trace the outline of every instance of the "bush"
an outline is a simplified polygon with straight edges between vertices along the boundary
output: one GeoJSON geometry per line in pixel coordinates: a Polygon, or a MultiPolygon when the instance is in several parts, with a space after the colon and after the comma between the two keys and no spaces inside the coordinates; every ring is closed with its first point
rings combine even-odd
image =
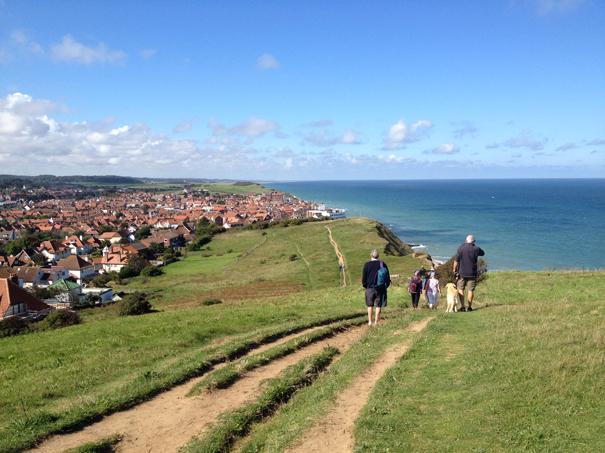
{"type": "Polygon", "coordinates": [[[222,304],[222,301],[218,299],[214,298],[210,298],[202,301],[202,305],[207,306],[219,304],[222,304]]]}
{"type": "Polygon", "coordinates": [[[289,256],[289,260],[292,261],[296,261],[298,259],[298,255],[297,254],[293,254],[289,256]]]}
{"type": "Polygon", "coordinates": [[[115,280],[117,281],[120,278],[117,272],[113,271],[108,273],[100,274],[93,278],[90,282],[94,287],[106,287],[110,281],[115,280]]]}
{"type": "Polygon", "coordinates": [[[22,319],[14,317],[11,317],[0,321],[0,338],[21,334],[29,331],[28,323],[22,319]]]}
{"type": "Polygon", "coordinates": [[[150,265],[146,267],[141,271],[141,275],[148,277],[152,277],[162,275],[163,273],[162,269],[158,267],[152,266],[154,265],[150,265]]]}
{"type": "Polygon", "coordinates": [[[189,244],[188,249],[191,251],[199,251],[202,247],[210,242],[212,238],[210,235],[204,235],[197,237],[189,244]]]}
{"type": "Polygon", "coordinates": [[[152,307],[145,293],[135,292],[124,297],[118,304],[118,311],[120,316],[141,315],[152,311],[152,307]]]}
{"type": "Polygon", "coordinates": [[[119,278],[129,278],[138,276],[139,274],[134,268],[130,267],[127,265],[122,268],[119,272],[119,278]]]}
{"type": "Polygon", "coordinates": [[[77,312],[70,310],[52,310],[44,320],[39,323],[37,327],[42,330],[51,329],[56,329],[78,324],[81,322],[80,316],[77,312]]]}

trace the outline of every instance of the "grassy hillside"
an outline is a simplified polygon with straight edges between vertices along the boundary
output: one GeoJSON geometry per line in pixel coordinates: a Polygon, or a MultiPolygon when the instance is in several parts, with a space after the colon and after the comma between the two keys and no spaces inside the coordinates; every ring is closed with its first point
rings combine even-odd
{"type": "MultiPolygon", "coordinates": [[[[605,272],[571,272],[537,273],[504,272],[492,274],[478,290],[477,309],[471,313],[446,314],[441,311],[417,340],[413,348],[378,382],[355,425],[355,451],[374,452],[562,451],[600,452],[605,450],[602,428],[605,413],[605,272]]],[[[242,451],[280,451],[294,444],[315,421],[324,419],[339,391],[343,391],[363,369],[360,362],[393,341],[393,332],[402,325],[391,322],[380,329],[383,340],[374,340],[374,347],[364,352],[361,344],[342,358],[340,363],[314,386],[302,391],[269,422],[257,426],[243,444],[242,451]]]]}
{"type": "MultiPolygon", "coordinates": [[[[282,451],[297,445],[318,421],[325,420],[340,395],[383,358],[390,349],[406,341],[410,349],[378,380],[350,427],[356,451],[604,451],[602,429],[605,412],[605,272],[493,272],[478,289],[474,312],[453,314],[425,310],[409,311],[404,278],[423,263],[407,254],[410,250],[375,222],[365,219],[349,219],[251,231],[233,231],[217,236],[205,249],[167,267],[163,277],[133,279],[124,289],[149,291],[159,312],[137,317],[119,318],[111,308],[91,311],[80,326],[0,339],[0,452],[22,450],[50,433],[76,428],[122,408],[133,406],[192,377],[210,372],[212,365],[237,359],[263,344],[308,328],[350,318],[352,324],[362,322],[365,310],[358,277],[372,247],[390,252],[382,255],[393,273],[404,276],[390,291],[386,323],[375,328],[366,328],[326,371],[281,407],[271,406],[271,415],[253,416],[250,435],[238,427],[237,448],[245,452],[282,451]],[[342,287],[335,250],[328,238],[328,227],[346,263],[347,287],[342,287]],[[410,330],[409,326],[433,316],[425,331],[410,330]],[[223,303],[210,306],[201,305],[206,298],[219,298],[223,303]]],[[[245,370],[279,360],[287,349],[305,348],[303,339],[285,338],[288,342],[225,368],[222,373],[247,374],[245,370]]],[[[201,451],[208,442],[194,430],[189,451],[201,451]]],[[[222,419],[213,432],[229,435],[234,421],[222,419]]],[[[221,378],[220,372],[208,375],[209,380],[221,378]]],[[[244,412],[255,408],[253,400],[244,412]]],[[[124,433],[106,432],[105,437],[124,433]]],[[[304,335],[322,335],[322,330],[304,335]]]]}
{"type": "MultiPolygon", "coordinates": [[[[387,241],[378,235],[375,221],[353,219],[252,231],[233,231],[216,237],[205,250],[190,253],[184,260],[167,266],[165,275],[153,278],[135,278],[125,289],[146,291],[153,295],[155,307],[161,312],[139,317],[120,318],[113,308],[94,310],[86,316],[84,324],[60,330],[30,334],[0,340],[0,451],[25,445],[48,432],[78,424],[95,416],[127,406],[204,369],[202,365],[213,357],[260,335],[363,313],[363,296],[357,284],[340,289],[338,264],[334,250],[328,240],[328,225],[346,258],[351,281],[359,281],[359,274],[371,248],[385,249],[387,241]],[[208,297],[220,298],[224,303],[205,307],[200,303],[208,297]]],[[[409,256],[390,256],[385,258],[393,270],[409,272],[420,263],[409,256]]]]}
{"type": "MultiPolygon", "coordinates": [[[[158,307],[193,306],[208,298],[218,298],[227,303],[250,298],[282,296],[311,289],[332,288],[339,286],[339,274],[338,261],[329,239],[327,227],[329,227],[345,258],[348,281],[355,286],[359,286],[362,267],[373,247],[383,251],[397,246],[390,237],[384,238],[383,227],[374,221],[356,218],[327,222],[310,223],[297,226],[275,227],[264,230],[233,230],[218,236],[201,252],[190,252],[185,259],[167,267],[165,275],[152,278],[138,278],[123,288],[128,291],[141,290],[152,294],[158,307]]],[[[391,269],[391,273],[407,275],[424,263],[410,256],[398,256],[382,254],[391,269]]]]}

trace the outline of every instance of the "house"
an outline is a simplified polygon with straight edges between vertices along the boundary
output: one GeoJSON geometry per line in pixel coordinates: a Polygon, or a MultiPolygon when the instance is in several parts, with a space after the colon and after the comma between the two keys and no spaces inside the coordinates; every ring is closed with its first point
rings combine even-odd
{"type": "Polygon", "coordinates": [[[18,236],[16,230],[13,228],[8,228],[0,227],[0,242],[6,242],[16,240],[18,236]]]}
{"type": "Polygon", "coordinates": [[[53,240],[44,241],[38,246],[37,251],[43,255],[48,262],[53,261],[57,261],[66,257],[70,255],[71,253],[70,249],[63,244],[57,241],[53,240]]]}
{"type": "Polygon", "coordinates": [[[81,297],[85,297],[89,295],[97,297],[100,304],[103,305],[113,302],[113,292],[112,288],[82,288],[81,297]]]}
{"type": "Polygon", "coordinates": [[[102,256],[93,259],[94,264],[100,267],[105,272],[118,272],[128,264],[128,260],[130,253],[121,246],[112,246],[111,248],[107,247],[104,248],[102,256]]]}
{"type": "Polygon", "coordinates": [[[69,249],[71,254],[76,255],[81,255],[90,253],[92,251],[92,247],[88,243],[84,242],[82,236],[79,237],[75,235],[66,236],[64,242],[63,240],[63,245],[69,249]]]}
{"type": "Polygon", "coordinates": [[[183,247],[185,244],[185,240],[182,233],[180,233],[175,230],[166,230],[164,231],[154,231],[151,236],[147,238],[140,241],[141,243],[150,248],[152,244],[163,244],[167,248],[174,248],[183,247]]]}
{"type": "Polygon", "coordinates": [[[55,298],[59,303],[73,305],[73,303],[78,301],[82,292],[82,287],[78,284],[69,279],[61,280],[55,282],[48,287],[56,292],[55,298]]]}
{"type": "Polygon", "coordinates": [[[20,287],[14,280],[14,278],[0,278],[0,319],[13,316],[28,317],[37,317],[42,316],[50,312],[51,307],[32,294],[20,287]]]}
{"type": "Polygon", "coordinates": [[[12,267],[15,266],[21,266],[34,265],[33,257],[24,250],[22,250],[16,255],[10,255],[7,260],[8,265],[12,267]]]}
{"type": "Polygon", "coordinates": [[[94,264],[87,261],[81,257],[77,255],[70,255],[70,256],[59,261],[58,265],[67,269],[72,277],[74,277],[80,285],[83,280],[91,278],[95,276],[96,272],[94,264]]]}
{"type": "Polygon", "coordinates": [[[122,239],[122,237],[119,233],[115,232],[103,232],[99,237],[100,240],[110,242],[111,244],[115,244],[119,243],[122,239]]]}

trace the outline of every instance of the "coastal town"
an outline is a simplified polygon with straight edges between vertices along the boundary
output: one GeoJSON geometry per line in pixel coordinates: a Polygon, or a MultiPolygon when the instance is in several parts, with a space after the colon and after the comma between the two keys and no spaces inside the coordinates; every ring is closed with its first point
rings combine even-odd
{"type": "Polygon", "coordinates": [[[267,190],[260,193],[217,193],[185,187],[178,191],[127,189],[83,189],[79,187],[22,187],[4,188],[0,196],[0,319],[11,317],[39,319],[55,308],[72,309],[105,304],[120,300],[123,294],[113,292],[109,281],[140,275],[152,275],[162,272],[157,269],[177,259],[186,250],[197,250],[209,241],[209,235],[231,229],[265,225],[274,222],[344,216],[343,210],[332,210],[281,192],[267,190]]]}

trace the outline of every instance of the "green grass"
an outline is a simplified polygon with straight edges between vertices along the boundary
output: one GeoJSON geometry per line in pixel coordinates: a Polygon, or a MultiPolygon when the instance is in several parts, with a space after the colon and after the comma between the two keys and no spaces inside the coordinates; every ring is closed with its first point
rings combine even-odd
{"type": "Polygon", "coordinates": [[[78,447],[72,449],[66,450],[66,453],[113,453],[115,450],[115,446],[121,441],[122,437],[119,435],[115,435],[110,437],[102,439],[98,441],[86,443],[78,447]]]}
{"type": "MultiPolygon", "coordinates": [[[[211,370],[213,364],[236,359],[260,344],[306,327],[362,315],[365,311],[358,277],[372,247],[383,251],[388,242],[376,234],[376,223],[362,218],[249,231],[233,231],[217,236],[208,247],[166,267],[164,276],[134,279],[125,287],[128,291],[141,290],[150,294],[159,312],[138,317],[117,317],[114,307],[85,311],[82,325],[0,339],[0,452],[23,450],[50,433],[78,427],[104,415],[136,404],[170,387],[211,370]],[[346,259],[350,287],[339,288],[338,263],[324,226],[329,225],[346,259]],[[202,301],[215,298],[224,303],[203,307],[202,301]]],[[[605,272],[495,272],[478,288],[476,312],[447,315],[441,311],[412,349],[377,385],[355,429],[358,451],[605,451],[605,442],[600,435],[605,414],[605,272]]],[[[405,285],[395,284],[389,292],[388,324],[369,332],[311,386],[302,389],[268,421],[256,425],[241,445],[244,451],[281,451],[297,439],[311,423],[328,411],[337,394],[399,337],[392,334],[414,320],[429,315],[427,311],[412,313],[401,306],[408,301],[405,285]]],[[[251,369],[303,345],[304,340],[292,341],[214,376],[226,383],[251,369]]],[[[408,275],[423,263],[409,256],[383,256],[393,274],[408,275]]]]}
{"type": "Polygon", "coordinates": [[[489,306],[473,312],[447,316],[443,314],[431,324],[413,350],[378,383],[356,427],[357,451],[391,451],[461,452],[474,451],[605,451],[605,438],[602,434],[605,409],[605,274],[601,272],[511,273],[494,273],[479,289],[478,302],[489,306]]]}
{"type": "Polygon", "coordinates": [[[338,394],[345,389],[358,375],[375,362],[386,349],[396,343],[411,338],[412,334],[404,330],[409,323],[425,317],[428,312],[413,312],[403,309],[399,306],[389,310],[388,322],[377,328],[372,328],[356,343],[323,375],[311,386],[302,390],[270,420],[254,428],[248,438],[242,443],[240,452],[249,452],[282,451],[304,433],[304,431],[322,419],[330,409],[338,394]]]}
{"type": "Polygon", "coordinates": [[[261,194],[271,191],[260,184],[254,183],[222,183],[218,182],[216,183],[198,184],[194,185],[194,189],[205,190],[212,193],[233,194],[245,195],[250,194],[261,194]]]}
{"type": "Polygon", "coordinates": [[[238,357],[262,343],[298,331],[303,327],[310,327],[358,315],[358,302],[354,297],[343,295],[339,305],[317,295],[320,305],[292,299],[273,305],[250,303],[226,310],[220,305],[189,310],[180,310],[137,317],[120,318],[76,326],[55,331],[0,339],[0,406],[0,451],[19,451],[45,435],[89,422],[102,415],[131,406],[187,379],[207,372],[213,364],[238,357]],[[218,346],[214,344],[216,340],[228,341],[218,346]]]}
{"type": "MultiPolygon", "coordinates": [[[[218,194],[235,194],[239,195],[256,194],[261,194],[271,191],[258,183],[219,182],[201,183],[196,184],[184,183],[180,184],[155,181],[140,184],[134,184],[122,185],[125,187],[136,190],[154,190],[164,192],[169,192],[182,191],[185,186],[191,186],[193,190],[205,190],[211,193],[218,194]]],[[[101,184],[89,184],[97,186],[101,184]]],[[[111,186],[116,184],[107,184],[111,186]]]]}
{"type": "Polygon", "coordinates": [[[331,362],[339,351],[332,347],[326,347],[320,352],[293,365],[285,370],[276,378],[269,380],[265,389],[257,400],[233,411],[223,414],[219,423],[200,439],[194,437],[182,451],[193,453],[209,453],[228,452],[235,441],[245,435],[250,429],[253,424],[273,414],[280,405],[288,401],[297,390],[312,383],[318,376],[331,362]]]}
{"type": "MultiPolygon", "coordinates": [[[[141,290],[151,295],[158,312],[134,318],[117,316],[115,307],[85,311],[83,324],[50,332],[39,332],[0,340],[0,451],[17,450],[52,432],[79,425],[96,417],[134,404],[189,377],[202,374],[215,354],[225,354],[255,334],[262,335],[300,325],[312,325],[327,319],[337,319],[363,313],[363,294],[357,287],[339,288],[338,262],[328,239],[325,222],[253,231],[234,231],[215,237],[208,249],[192,253],[182,260],[166,267],[164,275],[152,278],[137,277],[125,287],[128,291],[141,290]],[[211,298],[221,299],[223,304],[203,306],[201,302],[211,298]],[[301,258],[293,261],[288,258],[295,252],[301,258]]],[[[359,271],[371,248],[383,248],[387,243],[376,234],[375,223],[365,220],[344,220],[329,223],[355,271],[359,271]],[[359,246],[366,250],[356,255],[359,246]]],[[[409,257],[388,257],[387,262],[393,267],[410,266],[409,257]]]]}
{"type": "MultiPolygon", "coordinates": [[[[156,306],[165,308],[197,305],[205,299],[216,298],[227,303],[262,297],[279,297],[312,289],[338,287],[340,279],[337,258],[329,241],[326,225],[330,226],[347,262],[348,281],[354,286],[359,286],[362,267],[374,247],[382,251],[388,243],[377,235],[376,223],[367,219],[347,219],[338,221],[305,223],[297,226],[275,227],[264,230],[233,230],[216,236],[205,250],[190,253],[182,260],[167,266],[164,275],[151,278],[137,277],[121,289],[128,291],[146,291],[152,295],[156,306]],[[297,260],[290,260],[291,255],[297,255],[297,260]]],[[[393,274],[401,274],[406,277],[421,265],[421,261],[410,256],[383,256],[393,274]]]]}
{"type": "Polygon", "coordinates": [[[283,344],[274,347],[264,352],[246,357],[237,362],[232,363],[209,374],[192,388],[188,395],[196,395],[205,390],[210,391],[227,388],[248,372],[267,364],[275,360],[291,354],[309,345],[333,336],[353,326],[363,324],[367,322],[365,316],[361,315],[360,319],[347,320],[335,323],[331,325],[317,330],[293,339],[283,344]]]}

